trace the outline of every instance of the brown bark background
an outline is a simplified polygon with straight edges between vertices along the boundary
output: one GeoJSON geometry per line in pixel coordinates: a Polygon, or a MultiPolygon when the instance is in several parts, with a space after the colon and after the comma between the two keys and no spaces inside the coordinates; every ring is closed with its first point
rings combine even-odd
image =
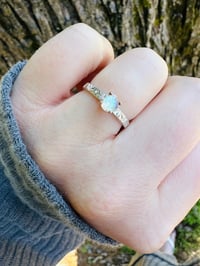
{"type": "Polygon", "coordinates": [[[97,30],[110,40],[117,54],[134,47],[145,46],[153,48],[162,56],[167,60],[171,74],[182,74],[200,77],[200,0],[118,0],[114,1],[104,0],[0,0],[0,75],[6,72],[9,67],[16,62],[21,59],[29,58],[35,50],[51,37],[69,25],[79,22],[83,22],[88,24],[97,30]]]}
{"type": "MultiPolygon", "coordinates": [[[[19,60],[29,58],[34,52],[38,48],[50,38],[63,29],[72,24],[79,22],[84,22],[91,26],[101,33],[111,41],[117,55],[128,49],[141,46],[151,47],[155,50],[167,61],[169,68],[171,74],[177,74],[200,77],[200,0],[92,0],[0,0],[0,76],[6,72],[11,66],[19,60]]],[[[178,253],[184,250],[182,241],[183,237],[180,233],[178,240],[178,253]]],[[[187,229],[184,237],[188,243],[191,242],[193,247],[194,238],[187,237],[187,229]]],[[[190,230],[196,232],[195,239],[199,237],[199,229],[198,225],[190,230]]],[[[196,240],[195,249],[200,247],[196,240]]],[[[186,245],[188,253],[189,244],[186,245]]]]}

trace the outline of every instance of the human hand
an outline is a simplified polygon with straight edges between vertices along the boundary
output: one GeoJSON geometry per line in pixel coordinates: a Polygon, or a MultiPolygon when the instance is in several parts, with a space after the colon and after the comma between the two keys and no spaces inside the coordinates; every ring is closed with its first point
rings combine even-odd
{"type": "Polygon", "coordinates": [[[168,77],[167,67],[165,62],[156,53],[149,49],[141,48],[134,49],[122,55],[113,61],[113,53],[110,44],[102,37],[86,25],[78,24],[67,29],[49,41],[34,54],[20,74],[14,85],[12,96],[12,100],[16,117],[20,126],[22,135],[32,156],[49,179],[83,218],[101,232],[141,252],[151,252],[161,247],[170,233],[200,197],[200,167],[198,161],[200,154],[200,83],[199,79],[184,77],[168,77]],[[80,88],[85,82],[90,81],[103,90],[117,95],[121,103],[121,109],[131,121],[130,125],[120,132],[121,125],[115,117],[102,111],[97,100],[84,90],[72,97],[69,92],[76,84],[80,88]]]}

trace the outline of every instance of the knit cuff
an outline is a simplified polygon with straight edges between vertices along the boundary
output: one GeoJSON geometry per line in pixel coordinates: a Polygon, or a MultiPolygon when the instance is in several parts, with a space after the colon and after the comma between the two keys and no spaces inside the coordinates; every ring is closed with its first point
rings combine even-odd
{"type": "Polygon", "coordinates": [[[69,203],[65,201],[55,188],[45,177],[34,160],[31,157],[27,150],[26,146],[23,142],[12,108],[10,96],[14,82],[26,63],[27,62],[19,62],[11,68],[7,74],[2,78],[0,86],[0,154],[0,159],[5,168],[7,178],[8,178],[16,194],[21,200],[23,202],[36,211],[41,214],[51,217],[60,221],[68,226],[70,226],[76,231],[93,240],[106,244],[110,244],[114,245],[117,244],[114,240],[100,233],[84,221],[72,208],[69,203]]]}

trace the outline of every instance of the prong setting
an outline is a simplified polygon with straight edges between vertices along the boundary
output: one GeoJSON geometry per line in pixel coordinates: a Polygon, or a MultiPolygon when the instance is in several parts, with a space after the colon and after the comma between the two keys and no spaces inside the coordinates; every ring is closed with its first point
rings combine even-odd
{"type": "Polygon", "coordinates": [[[113,92],[106,93],[101,90],[90,83],[87,83],[82,87],[86,90],[92,94],[100,103],[100,105],[103,111],[113,114],[121,123],[125,129],[129,124],[129,121],[125,115],[121,110],[119,107],[121,104],[118,100],[117,98],[118,97],[111,93],[113,92]]]}

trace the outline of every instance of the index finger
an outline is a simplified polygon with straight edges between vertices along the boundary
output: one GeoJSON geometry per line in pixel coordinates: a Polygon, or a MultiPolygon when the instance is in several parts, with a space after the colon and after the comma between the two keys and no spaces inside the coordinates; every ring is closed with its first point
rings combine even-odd
{"type": "Polygon", "coordinates": [[[83,79],[93,72],[98,71],[110,62],[113,58],[113,52],[111,44],[101,35],[95,30],[83,23],[79,23],[69,27],[65,30],[58,34],[43,45],[32,57],[22,71],[15,84],[18,88],[18,95],[21,90],[23,95],[27,96],[30,100],[40,104],[52,104],[57,103],[70,96],[70,90],[75,86],[83,79]]]}

